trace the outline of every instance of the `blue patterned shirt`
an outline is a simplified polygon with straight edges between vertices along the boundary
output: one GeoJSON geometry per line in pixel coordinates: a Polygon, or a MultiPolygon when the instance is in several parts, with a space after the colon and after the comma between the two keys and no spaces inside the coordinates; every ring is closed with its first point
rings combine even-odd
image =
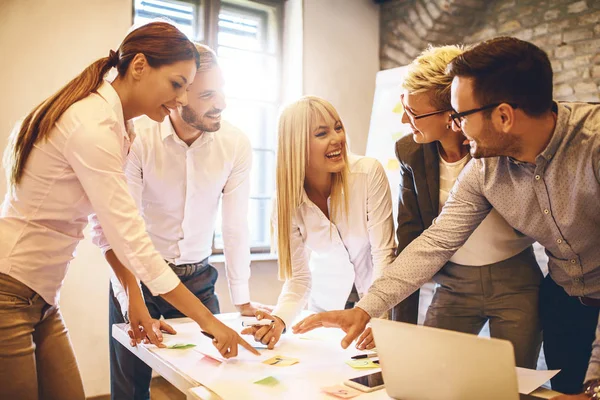
{"type": "MultiPolygon", "coordinates": [[[[536,158],[535,164],[520,162],[508,157],[496,157],[471,160],[462,171],[441,213],[433,225],[407,247],[373,284],[368,293],[357,305],[373,316],[379,316],[433,277],[462,245],[493,207],[512,227],[543,245],[549,258],[549,271],[552,277],[569,295],[600,298],[600,106],[583,103],[561,103],[556,106],[557,116],[556,127],[548,145],[536,158]]],[[[600,378],[600,330],[598,328],[586,380],[600,378]]]]}

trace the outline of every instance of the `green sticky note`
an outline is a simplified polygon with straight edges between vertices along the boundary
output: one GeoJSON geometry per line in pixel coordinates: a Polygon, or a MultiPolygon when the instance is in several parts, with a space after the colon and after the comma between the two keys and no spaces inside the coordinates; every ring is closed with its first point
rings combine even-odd
{"type": "Polygon", "coordinates": [[[353,368],[358,369],[366,369],[377,368],[381,367],[379,365],[374,363],[371,359],[359,359],[357,360],[352,360],[346,361],[346,365],[347,364],[353,368]]]}
{"type": "Polygon", "coordinates": [[[257,384],[272,387],[277,385],[280,383],[278,379],[272,376],[269,376],[254,382],[252,383],[257,384]]]}
{"type": "Polygon", "coordinates": [[[189,344],[179,343],[169,346],[167,346],[167,348],[174,349],[184,349],[191,348],[197,346],[194,344],[189,344]]]}

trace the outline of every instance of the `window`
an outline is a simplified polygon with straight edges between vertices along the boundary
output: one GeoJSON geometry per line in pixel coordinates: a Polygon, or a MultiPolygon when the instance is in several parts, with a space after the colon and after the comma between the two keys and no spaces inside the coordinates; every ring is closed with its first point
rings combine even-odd
{"type": "MultiPolygon", "coordinates": [[[[134,23],[141,23],[157,18],[166,17],[191,39],[208,45],[217,52],[226,82],[225,87],[227,107],[223,114],[224,118],[243,130],[250,139],[253,149],[253,164],[251,176],[251,193],[248,218],[253,252],[268,251],[270,246],[270,217],[272,197],[275,191],[275,172],[276,122],[280,99],[281,63],[280,48],[282,0],[134,0],[134,23]]],[[[213,249],[218,253],[223,249],[221,221],[218,217],[213,249]]]]}

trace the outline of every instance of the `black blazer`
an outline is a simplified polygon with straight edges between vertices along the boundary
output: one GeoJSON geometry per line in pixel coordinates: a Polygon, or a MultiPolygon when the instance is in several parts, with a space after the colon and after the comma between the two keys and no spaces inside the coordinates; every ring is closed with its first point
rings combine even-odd
{"type": "Polygon", "coordinates": [[[432,224],[433,219],[439,215],[439,155],[437,143],[421,144],[415,143],[411,135],[407,135],[398,140],[395,147],[396,155],[399,161],[401,178],[399,189],[398,222],[397,234],[398,244],[398,254],[432,224]]]}
{"type": "MultiPolygon", "coordinates": [[[[399,189],[398,221],[397,236],[398,242],[397,255],[432,224],[433,219],[439,214],[439,154],[437,144],[433,143],[423,145],[415,143],[411,134],[401,138],[396,142],[395,151],[400,164],[401,179],[399,189]]],[[[418,319],[419,291],[418,290],[393,308],[390,316],[392,320],[416,324],[418,319]]]]}

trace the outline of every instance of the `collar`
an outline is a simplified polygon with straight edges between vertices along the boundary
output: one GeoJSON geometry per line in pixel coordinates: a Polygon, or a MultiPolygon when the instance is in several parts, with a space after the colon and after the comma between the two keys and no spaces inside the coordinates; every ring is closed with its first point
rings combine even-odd
{"type": "MultiPolygon", "coordinates": [[[[553,101],[552,110],[557,116],[554,130],[550,141],[546,147],[536,158],[536,165],[540,165],[542,160],[545,162],[549,162],[555,154],[567,133],[568,121],[570,114],[570,110],[562,104],[553,101]]],[[[528,163],[517,160],[512,157],[507,157],[512,164],[519,165],[528,165],[528,163]]]]}
{"type": "Polygon", "coordinates": [[[544,158],[548,162],[552,159],[568,132],[568,122],[570,115],[570,110],[565,105],[554,102],[551,110],[556,113],[557,117],[556,118],[555,128],[550,141],[544,150],[540,153],[536,159],[540,157],[544,158]]]}
{"type": "MultiPolygon", "coordinates": [[[[174,126],[169,116],[167,116],[160,125],[161,138],[164,142],[168,137],[172,136],[174,141],[184,144],[187,148],[187,146],[179,137],[176,133],[174,126]]],[[[189,146],[190,148],[199,146],[203,144],[213,140],[216,132],[203,132],[201,136],[189,146]]]]}
{"type": "Polygon", "coordinates": [[[169,116],[167,116],[160,124],[161,139],[164,141],[166,139],[170,136],[172,135],[176,136],[174,128],[169,116]]]}
{"type": "Polygon", "coordinates": [[[122,130],[124,136],[128,138],[129,140],[133,140],[135,133],[134,135],[133,125],[131,121],[125,121],[124,118],[123,107],[120,99],[116,91],[112,86],[110,82],[104,80],[98,88],[97,87],[96,93],[102,97],[111,107],[115,114],[117,118],[117,122],[122,130]]]}
{"type": "Polygon", "coordinates": [[[310,204],[311,202],[304,188],[302,188],[302,190],[300,202],[299,206],[303,205],[304,204],[310,204]]]}

